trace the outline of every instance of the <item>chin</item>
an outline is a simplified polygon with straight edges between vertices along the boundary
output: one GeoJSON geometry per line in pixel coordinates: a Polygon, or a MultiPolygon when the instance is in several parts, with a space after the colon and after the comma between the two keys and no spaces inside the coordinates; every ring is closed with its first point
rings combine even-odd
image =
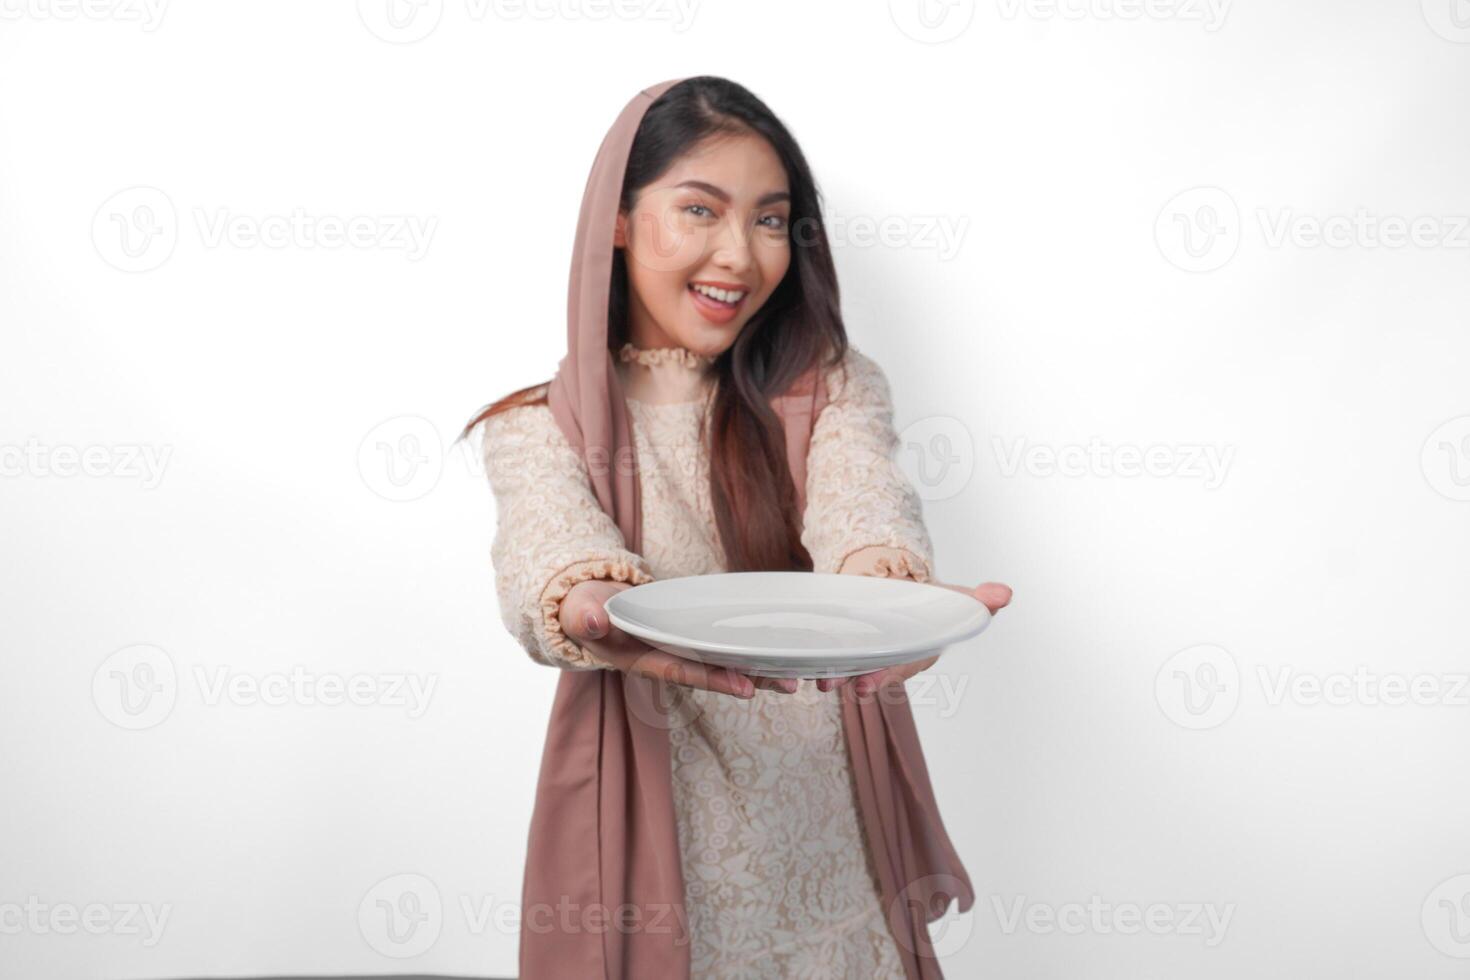
{"type": "Polygon", "coordinates": [[[730,348],[740,331],[741,324],[716,325],[707,323],[701,323],[695,325],[678,343],[696,353],[708,356],[718,356],[730,348]]]}

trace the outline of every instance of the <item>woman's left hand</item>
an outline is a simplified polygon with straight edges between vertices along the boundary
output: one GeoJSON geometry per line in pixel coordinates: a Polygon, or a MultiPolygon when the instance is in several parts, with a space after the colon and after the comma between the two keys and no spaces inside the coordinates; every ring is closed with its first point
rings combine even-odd
{"type": "MultiPolygon", "coordinates": [[[[852,682],[854,693],[860,696],[866,695],[890,684],[901,684],[910,677],[930,667],[940,658],[936,656],[921,660],[847,677],[816,679],[819,692],[833,690],[848,682],[852,682]]],[[[993,615],[1008,604],[1012,597],[1012,590],[1006,585],[999,583],[986,583],[973,588],[937,582],[933,583],[966,594],[983,603],[993,615]]]]}

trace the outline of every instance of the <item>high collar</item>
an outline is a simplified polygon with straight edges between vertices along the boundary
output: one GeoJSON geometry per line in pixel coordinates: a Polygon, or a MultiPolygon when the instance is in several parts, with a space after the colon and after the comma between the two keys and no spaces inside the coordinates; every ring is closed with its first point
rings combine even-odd
{"type": "Polygon", "coordinates": [[[654,404],[667,404],[697,402],[708,392],[708,385],[714,378],[712,367],[717,357],[698,353],[682,347],[640,348],[628,342],[619,349],[617,366],[628,400],[654,404]]]}

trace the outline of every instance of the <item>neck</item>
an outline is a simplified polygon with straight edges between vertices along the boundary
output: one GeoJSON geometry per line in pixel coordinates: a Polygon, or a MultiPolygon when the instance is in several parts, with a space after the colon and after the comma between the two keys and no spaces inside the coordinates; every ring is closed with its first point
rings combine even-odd
{"type": "Polygon", "coordinates": [[[685,348],[671,345],[649,348],[627,342],[617,353],[616,364],[626,397],[639,402],[662,404],[698,401],[707,391],[707,387],[714,377],[713,365],[715,360],[713,356],[698,354],[685,348]]]}

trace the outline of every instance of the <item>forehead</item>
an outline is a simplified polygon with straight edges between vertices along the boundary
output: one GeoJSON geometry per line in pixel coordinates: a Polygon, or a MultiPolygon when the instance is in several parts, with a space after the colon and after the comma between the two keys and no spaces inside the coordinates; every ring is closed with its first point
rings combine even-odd
{"type": "Polygon", "coordinates": [[[704,140],[676,159],[657,184],[667,188],[687,180],[700,180],[725,190],[735,201],[752,200],[772,191],[789,191],[786,172],[773,147],[761,136],[750,134],[732,135],[720,134],[704,140]]]}

